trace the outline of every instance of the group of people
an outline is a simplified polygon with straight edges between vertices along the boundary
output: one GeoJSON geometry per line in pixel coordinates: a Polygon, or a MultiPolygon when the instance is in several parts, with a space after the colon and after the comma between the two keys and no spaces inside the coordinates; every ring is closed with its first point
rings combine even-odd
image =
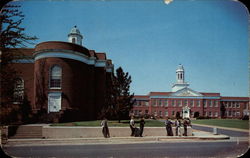
{"type": "MultiPolygon", "coordinates": [[[[173,121],[168,118],[166,118],[165,123],[167,134],[167,136],[173,136],[172,124],[173,126],[173,123],[176,128],[175,135],[177,136],[181,136],[181,132],[180,129],[183,124],[184,130],[183,136],[187,136],[187,126],[191,126],[191,122],[189,118],[185,119],[182,121],[179,119],[178,119],[175,121],[173,121]]],[[[132,116],[130,121],[129,123],[131,131],[131,136],[139,137],[143,137],[143,134],[145,122],[144,117],[141,117],[140,121],[139,122],[140,128],[137,128],[135,125],[134,117],[132,116]]],[[[108,125],[108,122],[106,118],[104,118],[101,123],[103,136],[106,138],[109,138],[110,136],[108,125]]]]}
{"type": "Polygon", "coordinates": [[[166,118],[165,124],[167,133],[167,136],[173,136],[172,125],[173,124],[174,124],[176,128],[175,131],[176,129],[175,134],[177,136],[181,136],[181,132],[180,129],[183,124],[184,130],[183,136],[187,136],[187,127],[190,126],[191,126],[191,122],[189,118],[184,119],[182,123],[180,119],[178,119],[174,122],[170,120],[168,119],[170,118],[166,118]]]}
{"type": "Polygon", "coordinates": [[[142,137],[143,132],[144,128],[145,120],[144,122],[144,117],[141,117],[139,124],[140,124],[140,128],[139,129],[135,126],[135,122],[133,117],[132,116],[130,122],[131,136],[140,137],[142,137]]]}

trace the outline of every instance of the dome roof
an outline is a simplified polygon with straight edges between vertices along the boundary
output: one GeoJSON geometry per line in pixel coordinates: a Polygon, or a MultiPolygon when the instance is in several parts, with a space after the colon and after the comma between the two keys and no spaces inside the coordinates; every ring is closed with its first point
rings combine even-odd
{"type": "Polygon", "coordinates": [[[76,27],[78,26],[74,26],[71,30],[69,34],[80,34],[81,36],[81,34],[78,28],[76,27]]]}
{"type": "Polygon", "coordinates": [[[177,70],[178,71],[179,70],[180,71],[184,71],[184,69],[183,65],[179,64],[177,70]]]}

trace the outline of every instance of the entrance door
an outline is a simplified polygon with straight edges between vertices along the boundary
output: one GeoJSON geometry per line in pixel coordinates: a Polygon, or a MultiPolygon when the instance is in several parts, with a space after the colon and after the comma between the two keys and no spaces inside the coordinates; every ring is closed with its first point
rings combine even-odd
{"type": "Polygon", "coordinates": [[[49,93],[48,96],[48,113],[53,112],[59,112],[61,109],[61,92],[51,92],[53,93],[49,93]]]}

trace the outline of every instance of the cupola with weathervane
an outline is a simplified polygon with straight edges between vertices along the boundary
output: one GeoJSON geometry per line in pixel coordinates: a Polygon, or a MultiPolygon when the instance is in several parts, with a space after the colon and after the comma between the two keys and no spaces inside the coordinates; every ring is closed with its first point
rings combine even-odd
{"type": "Polygon", "coordinates": [[[68,42],[80,45],[82,45],[82,41],[83,37],[80,32],[78,28],[76,27],[78,26],[74,26],[71,30],[69,34],[68,35],[68,42]]]}
{"type": "Polygon", "coordinates": [[[176,70],[176,82],[172,87],[172,92],[175,92],[181,89],[185,88],[189,86],[189,84],[185,82],[185,73],[183,65],[179,64],[176,70]]]}

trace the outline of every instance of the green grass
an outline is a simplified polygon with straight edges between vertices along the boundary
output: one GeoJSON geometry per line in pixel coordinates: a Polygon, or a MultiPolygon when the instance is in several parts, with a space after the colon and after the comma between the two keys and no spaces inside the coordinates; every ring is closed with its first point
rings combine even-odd
{"type": "Polygon", "coordinates": [[[232,128],[245,129],[249,129],[249,121],[247,120],[230,119],[229,119],[203,119],[199,120],[193,120],[192,123],[207,125],[211,125],[225,127],[232,128]]]}
{"type": "MultiPolygon", "coordinates": [[[[94,121],[87,121],[77,122],[61,123],[57,123],[50,125],[53,126],[83,126],[94,127],[98,127],[98,126],[100,127],[101,120],[96,120],[94,121]]],[[[129,127],[129,120],[121,120],[120,124],[117,120],[110,120],[112,121],[108,121],[109,128],[110,127],[129,127]]],[[[165,127],[164,122],[161,122],[157,120],[145,120],[146,124],[145,122],[145,127],[165,127]]],[[[136,126],[139,127],[139,120],[135,120],[136,126]]]]}

